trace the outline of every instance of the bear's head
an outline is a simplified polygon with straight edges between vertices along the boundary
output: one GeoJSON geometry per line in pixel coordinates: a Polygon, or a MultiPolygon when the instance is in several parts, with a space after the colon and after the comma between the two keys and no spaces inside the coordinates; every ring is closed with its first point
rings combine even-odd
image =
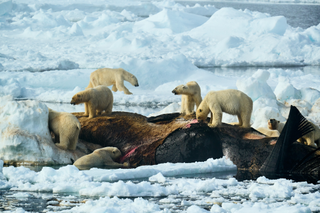
{"type": "Polygon", "coordinates": [[[196,112],[196,118],[198,121],[199,122],[205,122],[207,119],[208,114],[209,114],[208,110],[206,110],[202,108],[201,109],[200,105],[196,112]]]}
{"type": "Polygon", "coordinates": [[[82,95],[80,94],[75,94],[72,98],[71,102],[70,103],[70,104],[75,105],[79,104],[83,102],[82,99],[82,95]]]}
{"type": "Polygon", "coordinates": [[[176,95],[185,94],[189,93],[188,92],[188,86],[184,85],[180,85],[176,87],[172,92],[173,93],[176,95]]]}
{"type": "Polygon", "coordinates": [[[98,149],[97,149],[93,152],[101,156],[109,156],[113,159],[111,160],[116,160],[120,158],[121,156],[122,155],[120,150],[116,147],[106,147],[98,149]]]}
{"type": "Polygon", "coordinates": [[[114,147],[113,147],[111,156],[113,160],[119,159],[121,156],[122,155],[120,150],[118,148],[114,147]]]}
{"type": "Polygon", "coordinates": [[[278,128],[278,124],[281,122],[275,119],[269,119],[268,122],[268,128],[272,130],[276,130],[278,128]]]}
{"type": "Polygon", "coordinates": [[[138,87],[139,85],[137,78],[132,74],[130,72],[130,75],[128,81],[129,82],[133,85],[133,86],[138,87]]]}

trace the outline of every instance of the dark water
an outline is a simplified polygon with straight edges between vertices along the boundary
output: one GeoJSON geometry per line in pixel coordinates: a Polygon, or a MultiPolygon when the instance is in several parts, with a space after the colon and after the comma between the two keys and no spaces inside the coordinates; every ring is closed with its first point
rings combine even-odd
{"type": "Polygon", "coordinates": [[[320,22],[320,5],[314,5],[292,4],[279,4],[257,3],[243,3],[221,2],[199,1],[175,1],[179,4],[193,6],[197,3],[201,5],[209,5],[207,4],[213,5],[218,9],[225,7],[230,7],[243,10],[247,9],[251,11],[256,11],[269,14],[272,16],[282,16],[286,17],[288,24],[293,27],[300,27],[305,29],[314,26],[318,25],[320,22]]]}

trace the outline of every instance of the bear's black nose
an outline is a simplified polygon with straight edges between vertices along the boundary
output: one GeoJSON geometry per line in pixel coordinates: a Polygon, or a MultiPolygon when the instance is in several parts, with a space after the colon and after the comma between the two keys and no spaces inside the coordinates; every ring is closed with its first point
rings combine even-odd
{"type": "Polygon", "coordinates": [[[174,89],[172,92],[173,93],[176,95],[177,94],[174,89]]]}
{"type": "Polygon", "coordinates": [[[139,85],[140,84],[136,84],[135,87],[138,87],[139,85]]]}

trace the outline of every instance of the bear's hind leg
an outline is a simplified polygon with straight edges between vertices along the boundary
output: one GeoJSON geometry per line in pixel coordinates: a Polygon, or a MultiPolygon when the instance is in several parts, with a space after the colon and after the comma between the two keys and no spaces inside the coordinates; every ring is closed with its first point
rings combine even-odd
{"type": "Polygon", "coordinates": [[[112,113],[113,103],[114,102],[110,102],[108,106],[106,107],[105,111],[105,115],[110,115],[112,113]]]}
{"type": "Polygon", "coordinates": [[[241,116],[241,120],[242,124],[240,125],[239,125],[240,127],[249,128],[251,127],[250,123],[251,117],[251,110],[250,112],[242,113],[239,117],[238,115],[239,123],[240,124],[240,118],[241,116]]]}
{"type": "Polygon", "coordinates": [[[238,124],[236,124],[240,127],[244,126],[243,125],[242,115],[241,117],[241,115],[237,115],[238,119],[238,124]]]}
{"type": "Polygon", "coordinates": [[[68,148],[69,141],[68,138],[64,136],[65,137],[61,137],[61,139],[60,143],[56,143],[55,145],[61,149],[65,150],[69,149],[68,148]]]}
{"type": "Polygon", "coordinates": [[[69,143],[67,148],[72,151],[74,151],[76,149],[78,141],[78,135],[75,136],[75,137],[69,140],[69,143]]]}

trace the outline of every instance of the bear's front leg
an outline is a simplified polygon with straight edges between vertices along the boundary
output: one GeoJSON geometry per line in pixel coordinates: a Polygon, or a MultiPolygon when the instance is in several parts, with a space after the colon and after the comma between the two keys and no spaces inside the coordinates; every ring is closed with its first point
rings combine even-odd
{"type": "Polygon", "coordinates": [[[117,92],[118,90],[115,83],[114,85],[113,83],[112,90],[112,91],[117,92]]]}
{"type": "Polygon", "coordinates": [[[117,81],[116,83],[116,87],[117,87],[119,91],[124,91],[124,93],[128,95],[133,94],[124,86],[123,81],[122,79],[122,82],[117,81]]]}
{"type": "Polygon", "coordinates": [[[209,110],[211,110],[211,122],[207,125],[210,127],[215,127],[219,126],[222,122],[222,113],[221,109],[220,109],[217,107],[213,107],[209,110]]]}
{"type": "Polygon", "coordinates": [[[125,94],[130,95],[132,94],[125,86],[123,90],[125,94]]]}
{"type": "Polygon", "coordinates": [[[90,103],[88,104],[89,110],[88,108],[89,113],[89,117],[87,118],[91,119],[89,118],[94,118],[96,115],[96,110],[94,106],[90,103]]]}
{"type": "Polygon", "coordinates": [[[88,105],[88,103],[86,102],[84,103],[85,109],[84,117],[85,115],[85,117],[89,116],[88,105]]]}

